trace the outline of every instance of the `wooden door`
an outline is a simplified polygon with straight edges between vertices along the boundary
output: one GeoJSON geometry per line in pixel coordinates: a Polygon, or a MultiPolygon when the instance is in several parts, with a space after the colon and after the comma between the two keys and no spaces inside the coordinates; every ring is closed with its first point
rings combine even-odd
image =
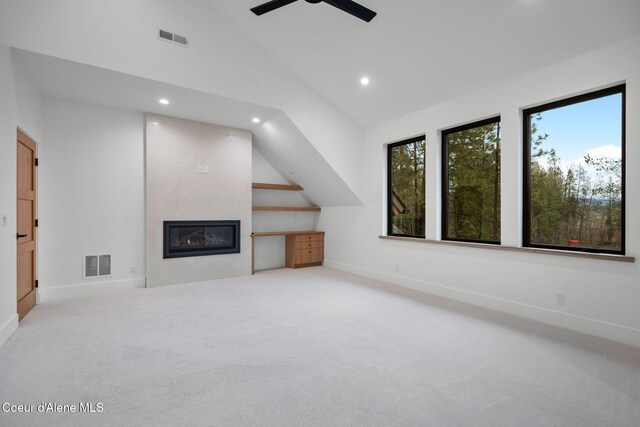
{"type": "Polygon", "coordinates": [[[36,195],[36,143],[18,129],[17,136],[17,310],[20,321],[28,313],[35,304],[36,300],[35,272],[36,260],[36,235],[35,231],[36,195]]]}

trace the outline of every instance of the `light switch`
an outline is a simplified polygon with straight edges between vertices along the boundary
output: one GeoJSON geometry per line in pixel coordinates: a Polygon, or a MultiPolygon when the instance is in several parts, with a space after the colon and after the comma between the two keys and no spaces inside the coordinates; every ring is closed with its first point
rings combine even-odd
{"type": "Polygon", "coordinates": [[[203,173],[203,169],[204,169],[202,165],[198,165],[197,168],[197,172],[198,174],[202,174],[203,173]]]}
{"type": "Polygon", "coordinates": [[[8,225],[8,215],[3,213],[2,216],[2,226],[5,227],[8,225]]]}
{"type": "Polygon", "coordinates": [[[206,165],[204,167],[204,174],[208,174],[209,172],[209,167],[210,166],[206,165]]]}

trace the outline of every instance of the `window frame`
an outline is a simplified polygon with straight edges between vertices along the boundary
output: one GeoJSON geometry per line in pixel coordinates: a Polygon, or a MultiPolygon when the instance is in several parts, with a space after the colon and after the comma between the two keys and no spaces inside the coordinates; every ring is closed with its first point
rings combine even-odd
{"type": "MultiPolygon", "coordinates": [[[[448,236],[448,221],[449,173],[449,158],[448,135],[451,134],[495,123],[501,124],[501,115],[497,115],[489,118],[458,126],[441,131],[441,166],[442,172],[441,181],[441,240],[447,241],[476,243],[492,245],[501,245],[501,239],[497,241],[493,241],[485,240],[456,238],[448,236]]],[[[502,176],[502,165],[500,165],[500,180],[502,176]]],[[[501,125],[500,128],[500,144],[502,139],[501,136],[501,125]]],[[[499,192],[502,193],[502,185],[499,192]]],[[[501,199],[502,201],[502,194],[500,194],[501,199]]]]}
{"type": "Polygon", "coordinates": [[[387,144],[387,224],[387,236],[412,238],[419,239],[426,239],[426,176],[426,135],[422,135],[387,144]],[[425,143],[424,158],[425,180],[425,205],[424,224],[425,236],[418,235],[404,234],[393,233],[393,217],[392,202],[393,198],[392,177],[392,152],[393,148],[418,142],[423,140],[425,143]]]}
{"type": "Polygon", "coordinates": [[[528,108],[522,110],[523,118],[523,166],[522,241],[522,246],[530,248],[547,249],[576,252],[602,254],[625,255],[626,215],[626,83],[610,87],[528,108]],[[620,93],[622,102],[621,115],[621,196],[621,241],[620,250],[616,250],[557,245],[545,245],[531,242],[531,202],[530,198],[531,170],[531,115],[593,100],[620,93]]]}

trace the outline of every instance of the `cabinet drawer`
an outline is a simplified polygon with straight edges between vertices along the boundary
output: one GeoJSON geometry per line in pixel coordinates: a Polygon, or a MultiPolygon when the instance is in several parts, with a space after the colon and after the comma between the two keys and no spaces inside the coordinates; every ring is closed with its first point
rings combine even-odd
{"type": "Polygon", "coordinates": [[[296,241],[296,249],[308,249],[323,248],[323,241],[319,240],[315,240],[317,241],[296,241]]]}
{"type": "Polygon", "coordinates": [[[317,241],[323,241],[324,239],[324,234],[310,234],[308,235],[304,234],[306,235],[300,235],[296,236],[296,242],[317,241]]]}
{"type": "Polygon", "coordinates": [[[324,249],[322,248],[316,248],[314,249],[297,249],[295,253],[295,264],[299,264],[318,263],[323,261],[324,249]]]}

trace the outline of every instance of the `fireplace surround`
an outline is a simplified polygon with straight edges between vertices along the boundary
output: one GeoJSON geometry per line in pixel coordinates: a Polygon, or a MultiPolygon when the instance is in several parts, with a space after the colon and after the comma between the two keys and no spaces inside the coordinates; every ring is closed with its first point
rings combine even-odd
{"type": "Polygon", "coordinates": [[[240,220],[209,221],[201,220],[199,221],[163,221],[163,259],[178,258],[240,253],[240,220]]]}

